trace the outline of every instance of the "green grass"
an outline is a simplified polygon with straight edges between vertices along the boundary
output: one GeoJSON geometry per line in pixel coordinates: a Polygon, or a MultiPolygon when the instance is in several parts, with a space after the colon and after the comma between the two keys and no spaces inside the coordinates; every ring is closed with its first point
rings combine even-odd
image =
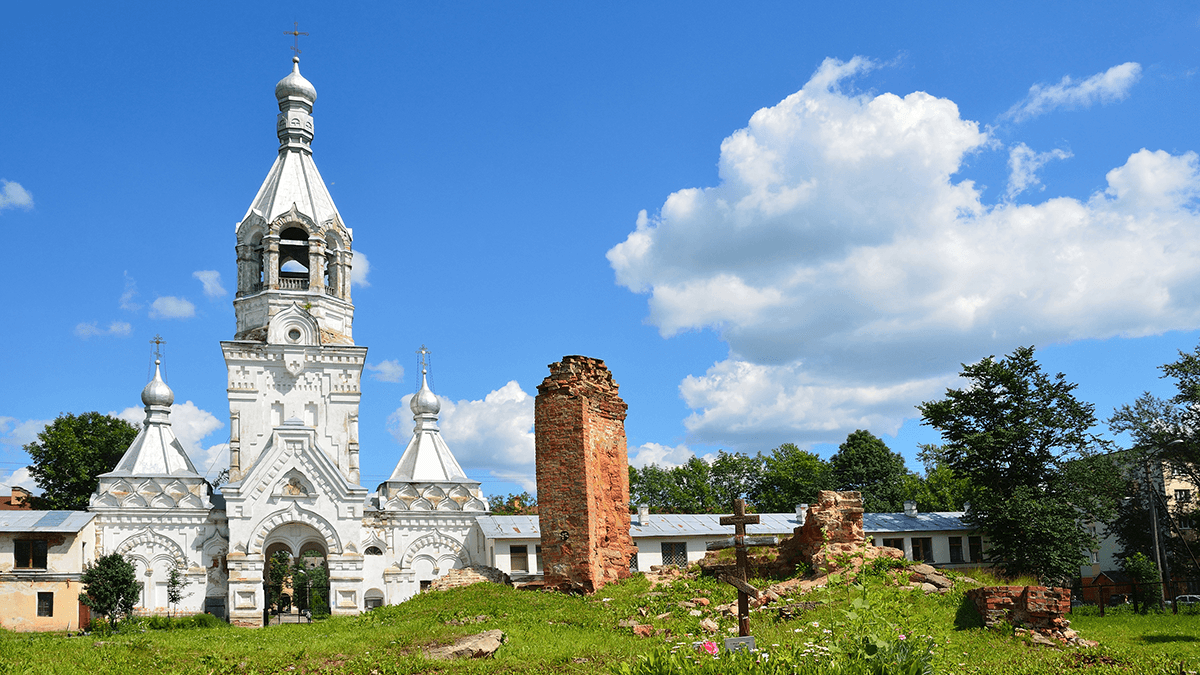
{"type": "MultiPolygon", "coordinates": [[[[393,673],[607,673],[645,653],[673,648],[689,651],[692,641],[703,639],[699,621],[677,603],[703,596],[716,605],[735,599],[731,587],[708,579],[681,579],[652,590],[645,578],[638,576],[588,597],[516,590],[489,584],[421,595],[401,605],[378,609],[360,617],[332,618],[307,625],[288,624],[259,629],[209,628],[157,630],[101,637],[0,633],[0,674],[72,673],[133,675],[143,673],[217,674],[234,673],[355,673],[381,675],[393,673]],[[431,663],[421,655],[421,647],[448,643],[456,637],[496,628],[506,631],[507,641],[493,660],[431,663]],[[671,633],[644,640],[616,623],[631,617],[671,633]],[[487,619],[462,626],[451,623],[483,615],[487,619]]],[[[929,596],[869,582],[866,592],[870,606],[910,635],[931,635],[939,644],[934,663],[938,674],[1063,675],[1067,673],[1141,675],[1162,675],[1183,662],[1190,671],[1200,666],[1200,616],[1163,614],[1072,617],[1072,628],[1102,644],[1099,648],[1058,650],[1031,646],[1004,632],[965,627],[978,620],[963,610],[963,592],[929,596]]],[[[810,642],[827,644],[839,629],[848,601],[864,594],[860,588],[842,585],[785,601],[753,615],[752,628],[760,647],[768,650],[810,642]],[[791,620],[779,620],[776,608],[802,601],[815,601],[821,604],[791,620]]],[[[736,625],[732,618],[719,618],[722,638],[736,625]]]]}

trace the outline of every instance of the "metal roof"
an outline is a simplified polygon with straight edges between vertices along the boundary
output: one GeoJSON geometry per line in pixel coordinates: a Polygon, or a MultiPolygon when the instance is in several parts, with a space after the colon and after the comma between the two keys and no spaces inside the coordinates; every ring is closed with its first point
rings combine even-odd
{"type": "Polygon", "coordinates": [[[0,512],[0,532],[45,533],[54,532],[73,533],[78,532],[95,517],[94,513],[79,511],[6,511],[0,512]]]}
{"type": "Polygon", "coordinates": [[[928,512],[909,516],[903,513],[864,513],[864,532],[877,534],[885,533],[970,530],[975,529],[960,520],[966,512],[928,512]]]}
{"type": "MultiPolygon", "coordinates": [[[[631,536],[635,539],[642,538],[684,536],[701,536],[724,537],[733,535],[733,527],[721,525],[719,521],[721,514],[653,514],[646,525],[638,524],[636,515],[631,515],[631,536]]],[[[922,531],[951,531],[972,529],[961,521],[962,512],[932,512],[908,516],[902,513],[864,513],[864,533],[876,535],[891,533],[922,531]]],[[[537,515],[506,516],[502,515],[485,515],[476,517],[486,539],[540,539],[539,519],[537,515]]],[[[747,533],[753,535],[790,535],[799,524],[794,513],[760,513],[760,524],[747,526],[747,533]]]]}

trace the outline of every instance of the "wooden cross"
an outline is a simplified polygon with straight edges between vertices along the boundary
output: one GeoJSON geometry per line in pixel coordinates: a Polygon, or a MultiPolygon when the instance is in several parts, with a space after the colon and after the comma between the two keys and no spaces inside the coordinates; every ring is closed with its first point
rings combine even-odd
{"type": "Polygon", "coordinates": [[[757,589],[747,583],[749,567],[745,526],[749,524],[758,524],[760,520],[759,516],[754,514],[746,515],[744,499],[739,498],[734,501],[734,515],[720,517],[720,525],[734,525],[735,529],[734,545],[737,565],[736,576],[731,578],[723,575],[720,579],[738,588],[738,607],[739,637],[749,636],[749,599],[751,595],[758,596],[757,589]]]}
{"type": "Polygon", "coordinates": [[[284,35],[292,35],[294,38],[294,46],[290,48],[295,52],[297,56],[302,52],[298,46],[298,37],[302,35],[309,36],[309,33],[298,31],[298,22],[294,22],[294,31],[285,31],[284,35]]]}

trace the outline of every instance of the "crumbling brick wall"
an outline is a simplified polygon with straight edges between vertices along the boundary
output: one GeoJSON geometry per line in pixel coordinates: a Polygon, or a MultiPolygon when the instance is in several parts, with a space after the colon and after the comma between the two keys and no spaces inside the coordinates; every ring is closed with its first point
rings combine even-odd
{"type": "Polygon", "coordinates": [[[535,404],[536,468],[539,501],[538,505],[545,585],[589,593],[629,575],[628,563],[635,551],[630,534],[628,463],[624,423],[627,407],[618,394],[618,386],[602,360],[581,356],[568,356],[549,366],[551,373],[539,386],[535,404]]]}
{"type": "Polygon", "coordinates": [[[833,568],[832,561],[839,555],[858,551],[864,547],[863,512],[861,493],[852,491],[844,492],[820,491],[816,503],[809,506],[804,525],[795,528],[793,536],[781,544],[781,558],[789,565],[803,563],[816,573],[829,573],[833,568]]]}
{"type": "Polygon", "coordinates": [[[1043,629],[1061,629],[1070,626],[1065,617],[1071,608],[1070,590],[1065,588],[1051,588],[1039,586],[990,586],[971,589],[967,594],[988,627],[1004,622],[1019,626],[1043,629]]]}

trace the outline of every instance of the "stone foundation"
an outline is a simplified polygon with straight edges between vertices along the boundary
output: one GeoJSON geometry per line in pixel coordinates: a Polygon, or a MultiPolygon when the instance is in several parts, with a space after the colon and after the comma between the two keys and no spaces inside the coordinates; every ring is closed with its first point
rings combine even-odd
{"type": "Polygon", "coordinates": [[[536,467],[539,501],[538,505],[545,587],[589,593],[629,575],[628,563],[635,551],[630,534],[628,467],[624,423],[627,407],[618,394],[618,386],[601,360],[580,356],[565,356],[562,361],[549,365],[551,373],[539,386],[535,404],[536,467]]]}
{"type": "Polygon", "coordinates": [[[495,583],[507,585],[511,585],[509,575],[496,568],[480,565],[451,569],[447,574],[434,580],[430,586],[430,590],[446,590],[453,588],[467,586],[479,583],[495,583]]]}

